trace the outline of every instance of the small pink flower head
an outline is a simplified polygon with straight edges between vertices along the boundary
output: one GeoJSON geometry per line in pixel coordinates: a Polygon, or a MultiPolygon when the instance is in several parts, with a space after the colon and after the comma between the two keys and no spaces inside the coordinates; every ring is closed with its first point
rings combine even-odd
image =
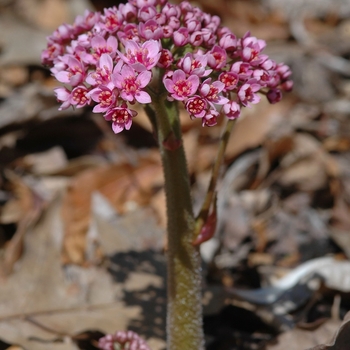
{"type": "Polygon", "coordinates": [[[166,76],[164,77],[163,82],[167,90],[171,95],[172,98],[176,100],[183,101],[195,93],[199,85],[199,77],[196,75],[190,75],[187,79],[185,72],[179,69],[174,72],[171,78],[169,78],[166,76]]]}
{"type": "Polygon", "coordinates": [[[139,10],[138,17],[140,21],[140,23],[145,22],[149,20],[154,18],[157,14],[157,11],[155,7],[153,6],[145,5],[147,6],[144,6],[139,10]]]}
{"type": "Polygon", "coordinates": [[[100,13],[98,12],[94,12],[87,10],[86,9],[83,16],[77,16],[77,17],[74,22],[73,26],[77,32],[81,32],[88,31],[93,28],[94,25],[99,21],[100,17],[100,13]]]}
{"type": "Polygon", "coordinates": [[[231,66],[231,67],[230,71],[239,75],[239,79],[244,81],[248,79],[252,76],[253,72],[252,68],[249,63],[245,63],[240,61],[236,62],[231,66]]]}
{"type": "Polygon", "coordinates": [[[168,18],[174,17],[179,18],[181,13],[180,7],[176,5],[171,4],[167,2],[163,8],[162,9],[162,13],[164,13],[167,17],[168,18]]]}
{"type": "Polygon", "coordinates": [[[121,27],[124,19],[121,12],[119,11],[114,7],[110,8],[106,9],[104,9],[104,13],[101,17],[101,22],[100,22],[102,26],[106,31],[110,33],[114,33],[118,31],[121,27]]]}
{"type": "MultiPolygon", "coordinates": [[[[167,25],[173,29],[173,31],[179,30],[181,23],[178,17],[173,16],[169,18],[167,22],[167,25]]],[[[186,27],[187,31],[185,31],[181,30],[180,32],[181,34],[186,36],[187,39],[189,33],[187,28],[186,27]]]]}
{"type": "Polygon", "coordinates": [[[114,132],[114,133],[118,133],[124,130],[124,129],[129,130],[132,124],[132,118],[136,116],[137,112],[128,108],[126,104],[123,104],[119,107],[115,107],[108,110],[104,117],[107,121],[112,121],[112,128],[114,132]]]}
{"type": "Polygon", "coordinates": [[[229,91],[235,89],[239,81],[238,73],[230,72],[225,71],[219,75],[219,81],[223,83],[225,87],[224,87],[223,91],[229,91]]]}
{"type": "Polygon", "coordinates": [[[112,335],[109,334],[99,339],[99,343],[98,345],[101,350],[112,350],[116,349],[133,350],[151,350],[145,341],[136,333],[132,331],[128,331],[124,332],[120,331],[112,335]]]}
{"type": "Polygon", "coordinates": [[[217,70],[222,68],[225,66],[227,58],[227,54],[225,50],[219,46],[217,45],[215,45],[213,49],[208,53],[208,65],[212,68],[217,70]]]}
{"type": "Polygon", "coordinates": [[[184,58],[179,61],[178,65],[185,73],[189,75],[194,74],[199,76],[200,77],[204,77],[209,75],[212,71],[211,69],[206,69],[207,65],[207,56],[205,55],[194,55],[191,53],[187,53],[184,58]]]}
{"type": "Polygon", "coordinates": [[[140,45],[139,43],[132,41],[125,41],[125,54],[118,52],[119,56],[129,65],[138,72],[141,72],[145,70],[150,70],[157,64],[159,59],[161,55],[161,46],[159,41],[153,40],[149,40],[140,45]]]}
{"type": "Polygon", "coordinates": [[[59,88],[55,88],[54,90],[56,97],[59,102],[62,102],[61,107],[60,105],[59,110],[63,110],[68,109],[71,105],[70,99],[71,95],[71,93],[67,88],[63,87],[57,87],[59,88]]]}
{"type": "Polygon", "coordinates": [[[85,68],[84,64],[78,60],[74,57],[69,55],[70,56],[64,56],[64,61],[67,65],[67,69],[61,70],[54,74],[56,79],[60,82],[68,84],[72,86],[76,86],[84,81],[86,75],[85,68]]]}
{"type": "Polygon", "coordinates": [[[213,126],[217,124],[217,119],[219,115],[219,111],[218,113],[215,109],[210,109],[206,115],[202,118],[202,126],[213,126]]]}
{"type": "Polygon", "coordinates": [[[41,58],[42,63],[45,65],[50,65],[54,63],[58,56],[62,55],[64,51],[64,47],[61,45],[57,43],[48,43],[47,47],[46,49],[42,51],[41,58]]]}
{"type": "Polygon", "coordinates": [[[194,31],[190,36],[189,42],[194,46],[197,47],[199,47],[202,43],[204,39],[203,37],[203,33],[200,31],[194,31]]]}
{"type": "Polygon", "coordinates": [[[96,70],[90,73],[86,79],[87,83],[93,86],[100,85],[106,85],[110,84],[112,72],[114,68],[113,67],[113,61],[110,55],[105,53],[106,54],[102,54],[96,65],[96,70]]]}
{"type": "Polygon", "coordinates": [[[277,89],[270,89],[266,95],[268,100],[271,104],[274,104],[278,102],[282,99],[282,95],[281,90],[277,89]]]}
{"type": "Polygon", "coordinates": [[[191,117],[197,118],[201,118],[204,117],[207,112],[208,105],[207,101],[199,96],[195,95],[187,100],[186,104],[185,102],[185,107],[191,117]]]}
{"type": "Polygon", "coordinates": [[[191,19],[186,21],[186,26],[189,31],[189,33],[199,32],[199,34],[201,29],[202,29],[201,21],[195,18],[191,18],[191,19]]]}
{"type": "Polygon", "coordinates": [[[72,90],[70,100],[72,105],[78,107],[76,108],[81,108],[85,106],[90,103],[91,99],[89,95],[88,94],[88,90],[85,86],[81,85],[79,85],[72,90]]]}
{"type": "Polygon", "coordinates": [[[119,31],[118,30],[117,35],[120,41],[124,43],[129,40],[131,40],[135,42],[140,42],[141,40],[138,29],[138,26],[134,23],[128,23],[130,24],[126,24],[123,31],[119,31]]]}
{"type": "Polygon", "coordinates": [[[137,8],[131,3],[129,2],[125,4],[124,3],[120,3],[118,8],[121,13],[123,17],[126,21],[131,22],[136,19],[137,13],[137,8]]]}
{"type": "Polygon", "coordinates": [[[100,58],[102,54],[106,53],[110,54],[111,58],[115,57],[116,51],[118,47],[118,42],[117,38],[113,36],[109,36],[107,40],[105,40],[103,36],[99,35],[95,35],[91,40],[91,47],[93,52],[92,56],[94,57],[96,61],[100,58]]]}
{"type": "Polygon", "coordinates": [[[243,106],[250,106],[250,104],[256,104],[261,101],[260,100],[260,96],[255,93],[260,90],[261,86],[255,82],[257,81],[253,79],[247,81],[247,83],[243,84],[240,88],[238,92],[238,97],[240,101],[243,106]]]}
{"type": "Polygon", "coordinates": [[[142,37],[147,40],[152,39],[157,40],[162,38],[163,36],[163,28],[153,19],[151,19],[145,22],[140,22],[139,25],[139,32],[141,36],[142,37]]]}
{"type": "Polygon", "coordinates": [[[283,81],[288,79],[291,75],[292,73],[289,67],[286,65],[282,63],[277,65],[277,72],[283,81]]]}
{"type": "Polygon", "coordinates": [[[255,47],[255,49],[259,52],[260,52],[266,47],[266,43],[264,40],[258,39],[255,37],[251,36],[249,31],[245,33],[245,34],[241,40],[241,44],[242,48],[249,47],[255,47]]]}
{"type": "Polygon", "coordinates": [[[96,113],[100,113],[105,112],[115,104],[117,95],[111,89],[104,85],[100,85],[100,86],[91,90],[90,89],[89,95],[93,101],[97,102],[98,104],[93,108],[93,112],[96,113]]]}
{"type": "Polygon", "coordinates": [[[223,111],[225,115],[226,115],[228,119],[235,119],[239,117],[240,115],[240,106],[237,102],[233,101],[229,101],[229,103],[225,104],[223,107],[223,111]]]}
{"type": "Polygon", "coordinates": [[[64,24],[62,24],[62,25],[58,27],[48,39],[52,41],[60,44],[64,44],[66,41],[74,39],[76,37],[75,30],[72,25],[64,24]]]}
{"type": "Polygon", "coordinates": [[[150,81],[153,74],[149,71],[143,71],[137,74],[137,72],[131,67],[127,65],[124,65],[120,72],[114,72],[112,76],[112,80],[115,86],[119,89],[120,93],[120,97],[126,101],[132,102],[132,103],[136,101],[143,104],[151,102],[151,98],[149,94],[142,90],[150,81]]]}
{"type": "Polygon", "coordinates": [[[225,87],[224,83],[217,81],[211,83],[211,78],[208,78],[201,84],[199,89],[200,93],[201,96],[211,103],[217,104],[220,105],[226,104],[229,100],[226,98],[220,95],[220,94],[223,90],[225,87]]]}
{"type": "Polygon", "coordinates": [[[173,33],[173,38],[175,45],[181,47],[185,45],[189,42],[189,33],[187,28],[182,27],[173,33]]]}
{"type": "Polygon", "coordinates": [[[270,82],[272,78],[267,71],[266,71],[262,69],[255,69],[253,73],[252,79],[253,78],[262,86],[267,86],[270,82]]]}
{"type": "Polygon", "coordinates": [[[162,68],[168,68],[173,62],[173,57],[171,51],[170,51],[166,49],[162,49],[160,57],[158,61],[157,66],[161,67],[162,68]]]}
{"type": "Polygon", "coordinates": [[[226,50],[226,51],[231,52],[235,50],[237,46],[237,40],[236,36],[232,33],[229,33],[225,34],[220,38],[219,43],[220,47],[221,47],[226,50]]]}

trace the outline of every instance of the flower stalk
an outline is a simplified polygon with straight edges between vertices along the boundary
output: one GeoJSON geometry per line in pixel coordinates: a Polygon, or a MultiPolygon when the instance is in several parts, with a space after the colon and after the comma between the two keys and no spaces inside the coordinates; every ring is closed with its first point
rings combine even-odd
{"type": "Polygon", "coordinates": [[[167,283],[168,297],[167,320],[167,350],[189,350],[196,349],[200,350],[204,349],[204,337],[202,327],[201,277],[201,261],[198,247],[193,247],[192,242],[194,235],[195,223],[190,192],[190,185],[185,154],[182,142],[181,127],[176,104],[163,99],[154,99],[152,104],[154,108],[157,123],[159,146],[162,160],[165,182],[165,187],[168,223],[167,224],[168,243],[167,256],[167,283]],[[181,141],[179,146],[172,150],[165,146],[170,131],[177,139],[181,141]]]}

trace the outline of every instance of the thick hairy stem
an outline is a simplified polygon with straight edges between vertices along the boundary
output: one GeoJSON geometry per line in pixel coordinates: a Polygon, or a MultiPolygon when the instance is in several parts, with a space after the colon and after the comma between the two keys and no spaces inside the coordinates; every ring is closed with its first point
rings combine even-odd
{"type": "Polygon", "coordinates": [[[195,223],[190,192],[190,186],[185,154],[182,142],[180,123],[176,103],[169,102],[159,94],[158,97],[152,96],[152,108],[156,117],[157,133],[163,166],[165,181],[167,212],[168,249],[167,253],[168,265],[168,279],[167,283],[168,293],[167,324],[167,350],[204,350],[204,340],[202,324],[201,279],[201,261],[198,247],[193,247],[192,242],[194,237],[195,223]]]}

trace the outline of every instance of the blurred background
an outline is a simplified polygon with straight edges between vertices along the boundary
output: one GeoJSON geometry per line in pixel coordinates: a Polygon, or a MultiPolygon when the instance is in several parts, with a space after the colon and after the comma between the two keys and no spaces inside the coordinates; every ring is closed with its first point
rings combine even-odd
{"type": "MultiPolygon", "coordinates": [[[[40,61],[40,53],[46,46],[46,37],[62,23],[70,23],[86,9],[97,10],[116,5],[116,1],[60,0],[0,0],[0,349],[58,350],[96,349],[96,340],[103,334],[125,329],[136,330],[148,340],[152,350],[164,349],[165,293],[164,277],[166,273],[164,256],[166,220],[161,166],[156,143],[147,119],[140,110],[130,130],[116,136],[101,115],[93,115],[89,109],[59,111],[53,90],[57,83],[40,61]]],[[[241,349],[305,349],[328,341],[350,307],[350,60],[350,0],[219,0],[215,1],[201,0],[193,3],[209,13],[219,15],[224,23],[240,38],[249,30],[252,35],[267,41],[267,52],[274,60],[291,65],[295,89],[274,106],[265,101],[244,112],[230,138],[218,194],[218,225],[215,237],[202,246],[206,337],[208,350],[241,349]]],[[[198,121],[192,121],[183,110],[181,115],[195,208],[199,208],[207,186],[221,131],[220,125],[203,129],[198,121]]]]}

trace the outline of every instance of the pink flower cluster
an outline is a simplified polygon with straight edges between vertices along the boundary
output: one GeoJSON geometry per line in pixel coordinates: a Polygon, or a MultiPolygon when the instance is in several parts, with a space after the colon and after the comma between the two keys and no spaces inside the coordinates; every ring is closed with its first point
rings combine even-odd
{"type": "Polygon", "coordinates": [[[277,64],[262,52],[267,43],[252,36],[248,33],[239,39],[226,27],[220,26],[220,18],[203,12],[186,1],[174,6],[165,0],[129,0],[128,3],[106,9],[103,13],[86,11],[84,16],[77,17],[73,25],[62,24],[48,39],[48,44],[42,55],[42,62],[50,67],[53,76],[64,85],[55,89],[56,96],[62,104],[60,109],[65,109],[71,106],[81,108],[87,105],[93,106],[93,112],[104,114],[105,119],[111,121],[115,133],[131,127],[132,119],[137,113],[131,108],[134,103],[148,104],[152,102],[152,86],[161,82],[169,100],[181,101],[192,118],[201,118],[203,125],[211,126],[216,124],[219,116],[224,115],[231,120],[239,117],[241,108],[260,102],[260,94],[264,94],[272,104],[281,100],[282,90],[291,91],[293,83],[290,79],[291,71],[287,65],[277,64]]]}
{"type": "Polygon", "coordinates": [[[119,331],[112,335],[109,334],[99,339],[99,348],[103,350],[112,350],[116,349],[115,344],[119,345],[120,350],[150,350],[149,346],[146,343],[139,335],[132,331],[127,331],[125,332],[119,331]]]}

